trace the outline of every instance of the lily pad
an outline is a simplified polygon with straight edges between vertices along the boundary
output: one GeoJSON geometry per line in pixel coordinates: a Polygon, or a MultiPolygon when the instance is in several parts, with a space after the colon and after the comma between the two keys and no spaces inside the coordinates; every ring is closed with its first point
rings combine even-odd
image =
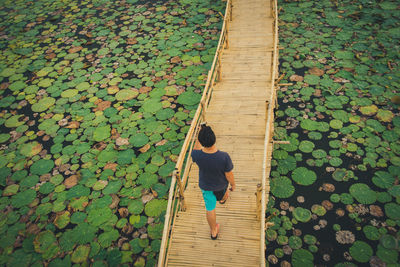
{"type": "Polygon", "coordinates": [[[316,181],[317,177],[315,172],[304,167],[297,167],[292,173],[292,179],[298,184],[307,186],[312,184],[316,181]]]}
{"type": "Polygon", "coordinates": [[[293,267],[297,267],[314,266],[313,262],[314,258],[314,256],[308,251],[304,249],[298,249],[293,251],[292,256],[291,262],[293,266],[293,267]]]}
{"type": "Polygon", "coordinates": [[[42,151],[42,145],[36,141],[32,142],[30,142],[26,144],[25,144],[21,147],[20,152],[21,154],[27,157],[31,157],[35,155],[36,155],[42,151]]]}
{"type": "Polygon", "coordinates": [[[32,111],[37,112],[42,112],[46,110],[53,105],[54,105],[56,100],[54,98],[50,97],[45,97],[41,99],[36,103],[32,105],[32,111]]]}
{"type": "Polygon", "coordinates": [[[68,211],[66,211],[62,213],[57,215],[55,220],[54,223],[57,227],[57,228],[62,229],[66,227],[69,224],[70,220],[70,212],[68,211]]]}
{"type": "Polygon", "coordinates": [[[373,105],[369,106],[364,106],[360,108],[360,112],[365,115],[369,116],[373,115],[378,112],[378,107],[376,105],[373,105]]]}
{"type": "Polygon", "coordinates": [[[311,153],[313,150],[315,146],[313,142],[309,141],[301,141],[299,145],[299,150],[300,150],[305,153],[311,153]]]}
{"type": "Polygon", "coordinates": [[[372,182],[377,186],[384,189],[387,189],[391,187],[395,181],[395,178],[389,172],[381,171],[376,171],[372,179],[372,182]]]}
{"type": "Polygon", "coordinates": [[[295,189],[290,179],[286,177],[276,177],[278,178],[273,178],[271,181],[271,191],[274,196],[281,198],[288,198],[294,194],[295,189]]]}
{"type": "Polygon", "coordinates": [[[376,192],[370,189],[371,188],[367,185],[362,183],[356,183],[352,185],[351,185],[349,189],[350,194],[359,202],[362,204],[371,204],[376,202],[377,198],[376,192]]]}
{"type": "Polygon", "coordinates": [[[144,210],[147,216],[152,217],[156,217],[166,210],[167,204],[168,202],[165,200],[153,199],[147,203],[144,210]]]}
{"type": "Polygon", "coordinates": [[[140,133],[136,134],[129,139],[129,142],[135,147],[141,147],[148,143],[149,142],[149,138],[143,133],[140,133]]]}
{"type": "Polygon", "coordinates": [[[48,230],[39,233],[35,238],[33,244],[34,242],[34,248],[36,252],[41,253],[43,258],[46,259],[50,259],[52,258],[58,253],[59,249],[56,238],[52,232],[48,230]]]}
{"type": "Polygon", "coordinates": [[[349,250],[350,254],[353,258],[355,260],[362,263],[368,262],[372,255],[373,255],[373,251],[371,247],[365,242],[361,241],[355,241],[353,245],[351,246],[349,250]]]}
{"type": "Polygon", "coordinates": [[[385,122],[391,122],[394,116],[394,115],[391,111],[387,110],[382,110],[380,109],[377,113],[377,115],[376,115],[379,120],[385,122]]]}
{"type": "Polygon", "coordinates": [[[74,251],[71,256],[71,261],[74,263],[81,263],[86,262],[87,257],[88,258],[90,250],[90,246],[88,245],[79,245],[74,251]]]}
{"type": "Polygon", "coordinates": [[[177,101],[179,104],[186,105],[190,106],[198,104],[201,98],[201,95],[193,92],[185,92],[178,96],[177,101]]]}
{"type": "Polygon", "coordinates": [[[30,168],[30,172],[33,174],[42,175],[46,173],[48,173],[52,170],[54,166],[54,162],[52,160],[42,159],[41,159],[32,164],[32,165],[30,168]]]}
{"type": "Polygon", "coordinates": [[[102,141],[110,137],[111,133],[111,127],[108,125],[104,126],[97,127],[93,133],[93,139],[98,142],[102,141]]]}
{"type": "Polygon", "coordinates": [[[138,90],[130,89],[122,89],[116,93],[115,97],[117,101],[127,101],[137,97],[139,93],[138,90]]]}
{"type": "Polygon", "coordinates": [[[311,218],[311,214],[310,210],[299,207],[296,207],[294,211],[293,210],[293,215],[295,219],[301,222],[308,222],[311,218]]]}
{"type": "Polygon", "coordinates": [[[386,203],[384,207],[385,210],[385,214],[390,218],[394,220],[399,220],[400,218],[400,205],[392,202],[390,203],[386,203]]]}

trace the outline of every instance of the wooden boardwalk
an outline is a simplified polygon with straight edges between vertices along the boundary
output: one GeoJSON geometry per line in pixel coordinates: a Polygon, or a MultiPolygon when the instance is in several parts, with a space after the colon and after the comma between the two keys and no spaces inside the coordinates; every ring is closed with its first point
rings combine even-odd
{"type": "MultiPolygon", "coordinates": [[[[215,241],[210,239],[210,230],[206,220],[204,203],[198,184],[198,166],[189,162],[187,187],[184,192],[186,205],[186,211],[178,211],[170,231],[170,239],[165,261],[161,266],[212,266],[260,266],[264,263],[263,246],[261,241],[263,228],[257,205],[256,194],[257,184],[261,184],[265,170],[265,141],[268,104],[273,88],[271,84],[271,77],[274,48],[274,19],[271,6],[275,2],[268,0],[232,0],[232,16],[227,32],[229,46],[223,50],[220,62],[221,67],[219,81],[213,86],[211,99],[206,110],[205,119],[212,127],[217,137],[217,147],[221,150],[230,153],[234,166],[234,172],[237,188],[231,194],[225,205],[216,204],[217,222],[221,225],[219,237],[215,241]]],[[[268,142],[267,158],[270,158],[272,145],[268,142]]]]}

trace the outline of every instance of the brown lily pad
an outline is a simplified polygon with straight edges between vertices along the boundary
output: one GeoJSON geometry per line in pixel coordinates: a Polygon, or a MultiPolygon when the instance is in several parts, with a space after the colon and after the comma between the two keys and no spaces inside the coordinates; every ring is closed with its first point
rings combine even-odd
{"type": "Polygon", "coordinates": [[[71,176],[66,179],[65,178],[64,184],[67,189],[71,188],[77,184],[78,182],[78,177],[77,175],[73,175],[71,176]]]}
{"type": "Polygon", "coordinates": [[[316,67],[312,67],[314,68],[309,69],[309,73],[317,76],[321,76],[325,73],[324,70],[320,69],[316,67]]]}

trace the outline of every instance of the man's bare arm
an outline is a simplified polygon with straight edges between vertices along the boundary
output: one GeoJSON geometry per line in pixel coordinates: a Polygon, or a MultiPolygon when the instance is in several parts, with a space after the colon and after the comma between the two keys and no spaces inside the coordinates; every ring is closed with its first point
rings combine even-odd
{"type": "Polygon", "coordinates": [[[236,187],[236,184],[235,183],[233,171],[229,171],[231,172],[225,172],[225,175],[228,181],[231,185],[231,191],[234,191],[236,187]]]}

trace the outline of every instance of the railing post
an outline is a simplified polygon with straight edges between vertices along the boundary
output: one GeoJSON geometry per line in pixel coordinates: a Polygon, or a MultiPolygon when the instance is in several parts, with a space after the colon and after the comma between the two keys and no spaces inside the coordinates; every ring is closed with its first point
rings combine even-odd
{"type": "Polygon", "coordinates": [[[205,122],[206,121],[205,114],[206,116],[205,112],[206,114],[205,105],[204,101],[201,101],[202,111],[201,115],[202,117],[202,121],[205,122]]]}
{"type": "Polygon", "coordinates": [[[261,184],[257,184],[256,198],[257,206],[257,219],[260,219],[261,217],[261,207],[262,191],[262,186],[261,184]]]}
{"type": "MultiPolygon", "coordinates": [[[[218,59],[217,65],[218,63],[217,72],[217,81],[220,81],[221,77],[221,58],[219,54],[218,59]]],[[[220,50],[219,53],[220,55],[220,50]]]]}
{"type": "Polygon", "coordinates": [[[182,206],[181,210],[184,211],[186,210],[186,205],[184,197],[184,190],[180,175],[179,171],[175,169],[176,179],[178,183],[179,189],[179,193],[182,205],[181,208],[182,206]]]}
{"type": "Polygon", "coordinates": [[[230,2],[230,11],[229,18],[230,16],[230,21],[232,21],[232,11],[233,7],[232,0],[230,2]]]}
{"type": "Polygon", "coordinates": [[[228,37],[228,23],[226,23],[225,38],[225,48],[228,49],[229,48],[228,37]]]}

